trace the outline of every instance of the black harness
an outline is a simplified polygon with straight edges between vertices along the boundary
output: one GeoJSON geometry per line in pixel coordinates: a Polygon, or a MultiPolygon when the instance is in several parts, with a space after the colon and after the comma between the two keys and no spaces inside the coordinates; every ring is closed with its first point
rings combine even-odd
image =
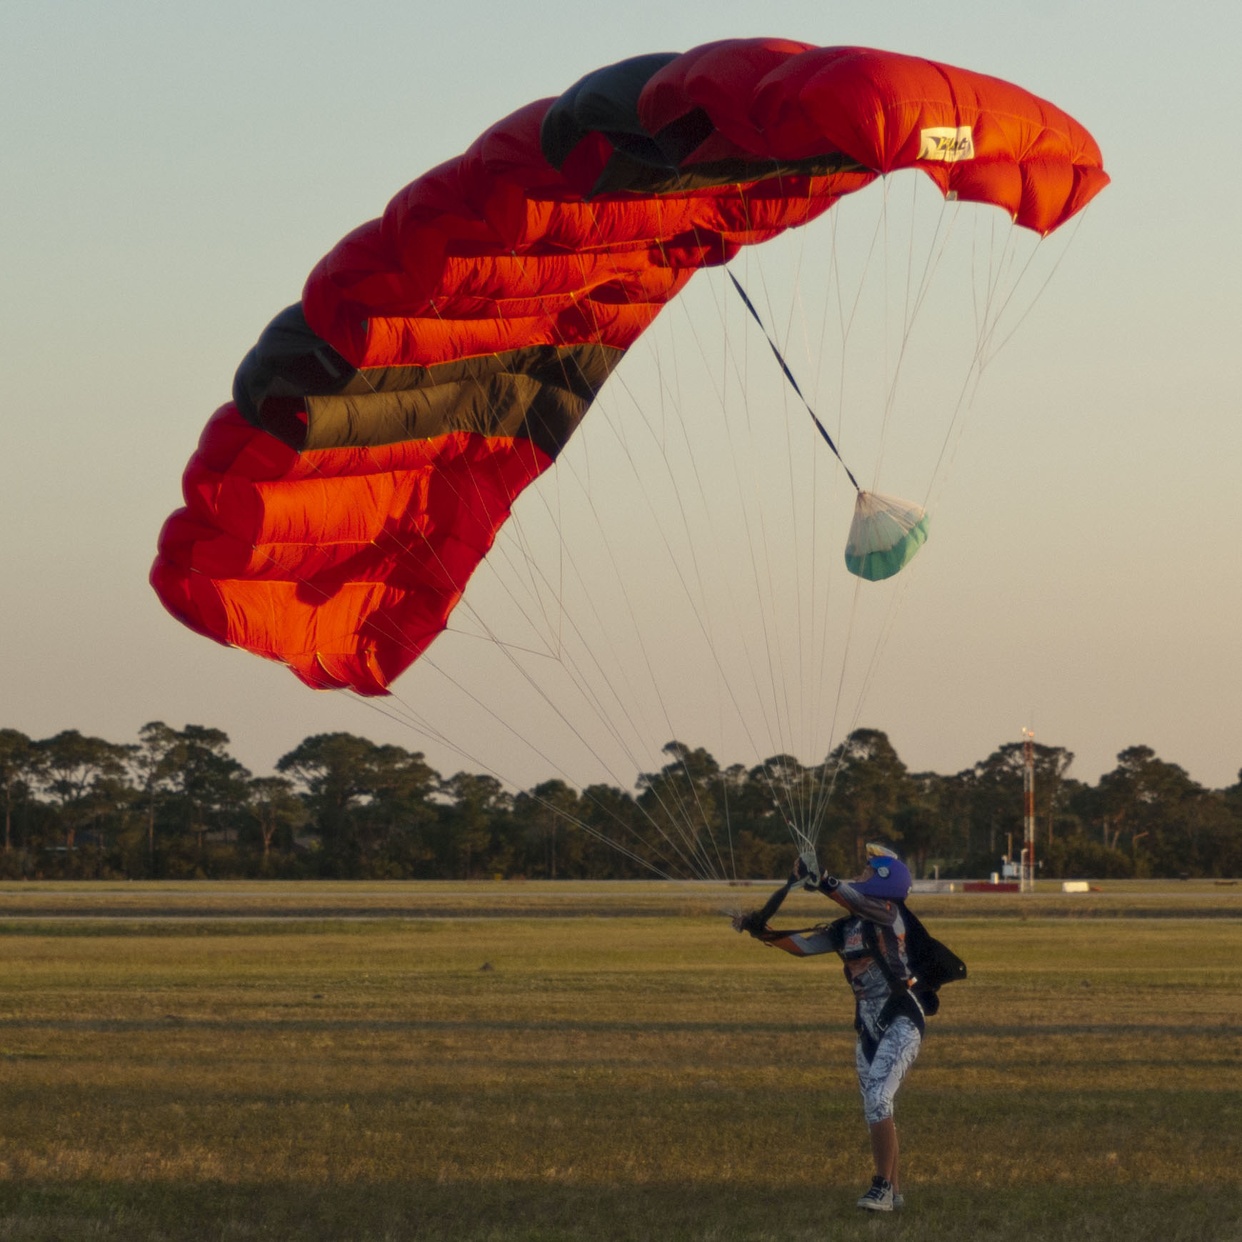
{"type": "MultiPolygon", "coordinates": [[[[869,951],[869,955],[883,975],[889,987],[890,995],[881,1009],[875,1024],[881,1039],[899,1017],[906,1017],[912,1022],[922,1036],[925,1032],[925,1010],[914,990],[920,980],[914,975],[902,980],[895,974],[881,945],[876,924],[861,918],[863,940],[869,951]]],[[[860,1040],[865,1058],[870,1065],[880,1040],[873,1036],[862,1020],[860,1003],[856,1000],[854,1026],[860,1040]]]]}

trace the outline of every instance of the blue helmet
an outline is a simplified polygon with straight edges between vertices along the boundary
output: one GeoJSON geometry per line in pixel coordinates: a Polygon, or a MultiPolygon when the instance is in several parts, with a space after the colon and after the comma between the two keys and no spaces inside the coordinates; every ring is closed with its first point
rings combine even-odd
{"type": "Polygon", "coordinates": [[[903,901],[912,887],[912,878],[908,869],[889,847],[873,843],[867,845],[868,865],[874,873],[866,879],[854,885],[856,891],[865,895],[885,900],[903,901]]]}

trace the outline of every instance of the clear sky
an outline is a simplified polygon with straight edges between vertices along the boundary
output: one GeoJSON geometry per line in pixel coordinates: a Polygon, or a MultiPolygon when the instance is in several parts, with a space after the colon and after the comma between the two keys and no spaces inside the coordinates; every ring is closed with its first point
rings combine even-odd
{"type": "MultiPolygon", "coordinates": [[[[552,775],[628,782],[671,736],[746,765],[785,747],[807,760],[854,722],[886,730],[910,768],[957,772],[1031,727],[1040,741],[1075,752],[1074,776],[1095,781],[1128,745],[1146,744],[1211,788],[1233,783],[1242,764],[1242,563],[1236,532],[1242,453],[1242,251],[1237,226],[1242,173],[1234,152],[1242,20],[1235,4],[891,3],[585,3],[231,2],[203,5],[7,0],[0,18],[0,724],[40,738],[68,727],[126,742],[149,720],[217,726],[256,773],[310,733],[341,729],[423,750],[441,771],[486,767],[524,784],[552,775]],[[179,503],[179,475],[209,414],[228,397],[234,368],[272,315],[295,299],[317,258],[416,175],[463,150],[483,128],[528,100],[559,93],[587,71],[625,56],[750,34],[913,52],[1009,79],[1060,104],[1095,134],[1114,182],[1089,210],[1031,315],[988,376],[937,485],[933,537],[900,589],[860,605],[791,599],[823,587],[778,577],[754,590],[770,610],[746,619],[740,546],[724,526],[702,588],[712,620],[706,673],[695,671],[703,625],[674,608],[687,574],[662,580],[660,507],[677,496],[603,499],[625,473],[608,455],[633,406],[666,439],[673,407],[702,405],[689,353],[713,367],[711,342],[680,356],[676,331],[722,337],[711,284],[623,367],[569,469],[517,515],[515,576],[560,601],[537,642],[569,651],[568,631],[633,608],[633,634],[602,639],[620,669],[647,669],[658,690],[566,728],[556,670],[505,679],[469,632],[485,627],[514,648],[524,640],[500,571],[473,587],[459,628],[436,644],[434,667],[404,677],[386,706],[305,689],[281,668],[191,635],[165,614],[146,583],[160,523],[179,503]],[[580,478],[601,494],[589,538],[547,537],[548,515],[572,511],[580,478]],[[774,731],[747,697],[758,664],[773,671],[776,700],[797,700],[774,731]],[[873,671],[834,705],[844,635],[857,651],[878,650],[873,671]],[[595,566],[595,600],[573,613],[577,564],[595,566]],[[708,685],[719,662],[745,669],[739,690],[708,685]],[[468,761],[404,723],[413,715],[464,750],[468,761]],[[612,728],[648,738],[648,753],[604,736],[612,728]],[[572,738],[598,730],[592,766],[572,738]],[[459,688],[488,700],[481,722],[459,688]],[[540,755],[524,751],[513,735],[539,739],[540,755]]],[[[907,434],[896,426],[886,453],[901,461],[907,434]]],[[[748,372],[762,372],[763,355],[741,346],[748,372]]],[[[766,259],[752,279],[781,285],[766,259]]],[[[836,561],[844,531],[822,535],[836,561]]],[[[814,520],[838,522],[828,498],[814,520]]],[[[778,384],[760,402],[786,404],[778,384]]]]}

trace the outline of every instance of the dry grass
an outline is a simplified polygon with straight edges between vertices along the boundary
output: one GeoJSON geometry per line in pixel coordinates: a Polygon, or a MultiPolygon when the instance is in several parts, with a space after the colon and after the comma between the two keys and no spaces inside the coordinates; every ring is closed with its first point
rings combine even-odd
{"type": "MultiPolygon", "coordinates": [[[[593,882],[507,881],[490,883],[303,881],[140,882],[0,881],[0,921],[15,931],[23,921],[56,919],[267,920],[494,917],[655,917],[710,915],[728,907],[760,905],[772,888],[771,881],[714,882],[606,881],[593,882]]],[[[1242,882],[1199,880],[1193,881],[1105,881],[1087,894],[1063,894],[1059,882],[1041,882],[1032,895],[954,893],[917,895],[916,904],[927,917],[974,917],[985,909],[987,918],[1096,917],[1242,917],[1242,882]]],[[[811,919],[824,917],[823,901],[818,896],[798,894],[785,906],[789,915],[811,919]]]]}
{"type": "MultiPolygon", "coordinates": [[[[862,1220],[851,1204],[868,1176],[865,1138],[850,1072],[850,1003],[831,961],[796,961],[728,933],[717,916],[538,918],[258,924],[96,922],[10,925],[0,949],[0,1239],[636,1239],[998,1239],[1242,1239],[1242,924],[1230,919],[949,919],[934,926],[971,963],[972,979],[952,987],[899,1105],[909,1205],[900,1219],[862,1220]]],[[[477,908],[491,886],[445,889],[443,903],[477,908]]],[[[387,910],[402,887],[376,886],[376,907],[387,910]]],[[[343,900],[331,890],[292,895],[310,904],[343,900]]],[[[206,885],[194,901],[223,900],[206,885]]]]}

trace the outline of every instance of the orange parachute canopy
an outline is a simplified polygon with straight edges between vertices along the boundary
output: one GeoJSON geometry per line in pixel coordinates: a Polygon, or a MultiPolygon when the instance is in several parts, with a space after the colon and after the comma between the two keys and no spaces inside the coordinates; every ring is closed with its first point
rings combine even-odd
{"type": "Polygon", "coordinates": [[[150,579],[162,602],[187,626],[218,641],[284,662],[308,685],[379,695],[438,635],[520,492],[552,464],[625,351],[694,272],[821,215],[838,199],[897,169],[919,168],[949,197],[998,205],[1022,226],[1047,235],[1084,206],[1108,183],[1098,147],[1086,130],[1057,107],[998,79],[904,55],[766,39],[723,41],[686,52],[639,57],[597,70],[557,99],[534,102],[487,130],[464,155],[426,173],[398,192],[382,215],[348,235],[313,269],[299,303],[278,314],[238,370],[232,400],[212,416],[184,475],[185,505],[165,522],[150,579]]]}

